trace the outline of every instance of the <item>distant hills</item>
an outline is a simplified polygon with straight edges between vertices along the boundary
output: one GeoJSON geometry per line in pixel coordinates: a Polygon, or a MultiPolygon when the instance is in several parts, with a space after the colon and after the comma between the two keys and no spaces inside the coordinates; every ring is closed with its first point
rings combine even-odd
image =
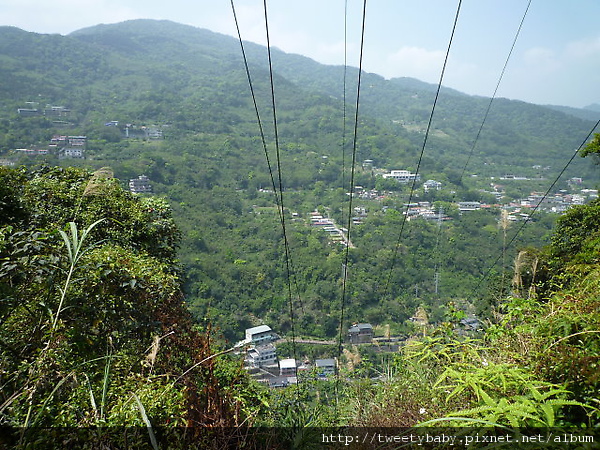
{"type": "MultiPolygon", "coordinates": [[[[231,37],[167,21],[139,20],[82,29],[67,36],[34,34],[10,27],[0,27],[0,160],[22,164],[76,165],[96,170],[109,165],[122,182],[146,174],[155,194],[170,202],[184,239],[178,256],[186,270],[186,298],[198,320],[210,319],[233,341],[238,332],[260,320],[288,331],[292,320],[286,314],[286,275],[280,222],[272,187],[280,182],[286,192],[285,206],[293,221],[290,234],[299,291],[303,295],[302,319],[308,335],[331,337],[336,333],[342,252],[302,220],[316,210],[346,224],[351,160],[355,161],[354,185],[387,194],[373,201],[359,199],[367,217],[352,241],[354,287],[350,321],[393,321],[401,328],[422,300],[440,319],[440,299],[431,288],[436,263],[444,256],[441,285],[445,298],[469,299],[501,246],[496,209],[484,210],[458,218],[443,227],[447,239],[438,239],[439,225],[412,221],[392,278],[395,299],[383,300],[381,277],[388,272],[409,188],[375,175],[394,169],[419,170],[422,182],[431,179],[444,183],[441,191],[427,193],[418,185],[420,200],[450,204],[457,200],[493,200],[490,177],[530,178],[530,183],[505,182],[506,199],[517,199],[550,185],[592,128],[595,111],[542,106],[499,98],[493,101],[486,123],[481,124],[491,99],[442,88],[424,152],[423,144],[437,86],[409,78],[385,79],[377,74],[363,73],[356,138],[353,142],[358,69],[324,65],[302,56],[272,50],[276,115],[273,110],[266,47],[244,42],[254,94],[262,125],[261,135],[238,40],[231,37]],[[85,159],[61,159],[47,149],[54,135],[86,136],[85,159]],[[160,139],[141,139],[142,130],[155,130],[160,139]],[[277,116],[277,148],[272,117],[277,116]],[[27,154],[28,148],[46,150],[27,154]],[[437,253],[437,241],[446,246],[437,253]],[[58,118],[44,113],[57,110],[58,118]],[[345,71],[347,91],[343,93],[345,71]]],[[[599,171],[590,161],[576,157],[556,189],[568,188],[566,180],[571,177],[583,178],[585,187],[593,187],[599,171]]],[[[524,242],[530,245],[540,241],[554,219],[545,215],[538,224],[526,229],[524,242]]]]}
{"type": "MultiPolygon", "coordinates": [[[[248,86],[243,67],[239,42],[234,38],[209,31],[167,21],[135,20],[111,25],[99,25],[74,32],[67,36],[34,34],[10,27],[0,27],[0,116],[8,120],[28,100],[67,105],[72,111],[78,127],[83,128],[114,120],[170,123],[175,128],[223,134],[257,134],[248,86]]],[[[424,169],[462,168],[472,151],[468,171],[476,173],[492,168],[490,174],[538,165],[551,166],[557,170],[581,141],[599,115],[598,104],[582,109],[537,105],[503,99],[495,100],[476,146],[472,146],[490,100],[443,88],[441,93],[426,154],[434,163],[424,169]]],[[[392,136],[385,142],[360,142],[360,158],[374,160],[378,167],[394,168],[416,166],[415,158],[423,142],[423,132],[428,121],[436,86],[410,78],[387,79],[366,72],[362,79],[360,114],[362,124],[372,128],[359,136],[392,136]]],[[[344,67],[323,65],[305,57],[273,49],[273,65],[278,108],[285,124],[300,120],[304,126],[282,128],[283,137],[290,142],[302,141],[309,146],[331,146],[332,132],[340,139],[344,67]],[[329,129],[324,123],[334,117],[329,129]]],[[[245,43],[259,105],[267,111],[270,105],[266,49],[260,45],[245,43]]],[[[349,114],[353,107],[356,90],[357,68],[348,68],[346,97],[349,114]]],[[[575,171],[590,174],[589,164],[575,161],[575,171]]],[[[339,148],[327,151],[339,157],[339,148]]]]}

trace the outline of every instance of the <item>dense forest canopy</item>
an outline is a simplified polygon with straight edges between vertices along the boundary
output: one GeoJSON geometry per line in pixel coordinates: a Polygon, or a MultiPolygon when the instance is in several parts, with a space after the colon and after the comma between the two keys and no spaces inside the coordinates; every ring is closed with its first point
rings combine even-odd
{"type": "MultiPolygon", "coordinates": [[[[135,392],[155,424],[270,424],[291,421],[300,396],[319,417],[313,424],[351,423],[357,425],[408,425],[452,414],[513,425],[597,424],[597,382],[592,373],[598,362],[597,271],[598,202],[579,194],[597,187],[598,169],[588,159],[576,158],[565,167],[598,118],[591,113],[495,98],[477,143],[475,139],[490,100],[442,88],[426,149],[422,145],[436,87],[409,78],[389,79],[363,73],[356,137],[352,135],[357,69],[348,68],[347,93],[342,92],[344,69],[273,50],[278,144],[276,148],[266,48],[245,42],[253,89],[264,135],[260,134],[239,44],[234,38],[169,22],[141,20],[84,29],[67,36],[39,35],[8,27],[0,27],[0,161],[22,168],[2,168],[0,187],[0,307],[3,386],[10,387],[0,406],[0,424],[85,425],[142,423],[129,392],[135,392]],[[409,339],[428,333],[429,337],[388,358],[366,349],[346,348],[340,359],[349,368],[343,413],[333,406],[331,384],[318,384],[294,394],[265,393],[241,371],[239,359],[217,358],[192,376],[179,378],[190,366],[242,339],[246,328],[266,323],[283,336],[332,341],[358,322],[372,323],[377,334],[409,339]],[[394,395],[382,398],[375,383],[363,390],[351,380],[380,377],[384,364],[399,377],[387,379],[394,395]],[[342,229],[353,245],[344,246],[325,229],[310,224],[317,215],[342,229]],[[487,331],[481,336],[456,337],[463,318],[477,320],[487,331]],[[413,185],[381,176],[393,170],[418,170],[421,180],[413,185]],[[567,210],[543,206],[532,215],[543,195],[553,204],[590,202],[567,210]],[[149,192],[132,195],[127,182],[147,177],[149,192]],[[161,344],[159,355],[144,359],[158,338],[161,344]],[[423,403],[436,405],[424,416],[419,412],[423,403]],[[103,407],[86,401],[103,394],[103,407]],[[151,392],[163,389],[169,391],[161,401],[151,392]],[[56,378],[66,388],[53,390],[56,378]],[[110,391],[107,372],[116,380],[110,391]],[[323,410],[312,409],[324,397],[323,410]],[[508,374],[499,388],[500,373],[508,374]]],[[[333,356],[337,349],[302,349],[306,356],[333,356]]],[[[598,154],[598,136],[581,154],[598,154]]],[[[298,351],[283,344],[281,354],[290,357],[298,351]]]]}
{"type": "MultiPolygon", "coordinates": [[[[11,28],[1,28],[0,41],[3,56],[2,135],[0,147],[5,153],[17,148],[45,146],[56,133],[87,136],[85,160],[57,160],[54,154],[18,160],[22,163],[78,164],[95,169],[108,165],[123,182],[143,174],[150,178],[155,194],[169,198],[184,234],[179,256],[186,268],[185,288],[190,306],[199,320],[212,320],[231,341],[239,337],[244,327],[256,321],[271,321],[284,331],[292,325],[279,308],[285,300],[285,270],[282,235],[277,215],[264,213],[277,202],[272,192],[275,156],[265,48],[249,43],[245,46],[267,143],[263,151],[237,40],[175,23],[142,20],[94,27],[65,36],[38,35],[11,28]],[[62,117],[17,115],[32,101],[42,110],[46,105],[63,105],[70,111],[62,117]],[[126,139],[125,134],[142,127],[160,128],[163,140],[126,139]]],[[[419,304],[425,304],[438,319],[437,309],[449,300],[466,300],[502,249],[504,233],[497,224],[501,212],[492,210],[454,217],[442,226],[426,221],[411,222],[399,247],[396,242],[408,188],[384,181],[379,171],[398,169],[415,170],[435,87],[410,79],[387,80],[372,74],[364,75],[357,138],[355,184],[367,189],[391,190],[395,193],[384,200],[355,202],[369,215],[353,232],[351,303],[356,314],[347,321],[371,320],[394,325],[398,333],[419,304]],[[370,159],[370,168],[360,165],[370,159]]],[[[335,316],[340,300],[341,249],[305,224],[309,213],[319,208],[341,225],[346,224],[351,140],[343,115],[342,68],[321,65],[306,58],[273,51],[282,176],[287,212],[304,220],[290,221],[290,243],[297,273],[293,274],[303,308],[303,334],[332,338],[336,333],[335,316]]],[[[420,169],[422,179],[437,179],[445,185],[441,192],[417,192],[415,199],[441,205],[461,200],[493,202],[486,179],[510,173],[535,179],[544,167],[543,180],[510,184],[505,188],[512,198],[545,188],[591,123],[544,107],[497,98],[469,163],[465,168],[487,100],[443,88],[428,145],[420,169]]],[[[543,243],[554,218],[545,214],[520,235],[519,246],[543,243]]],[[[596,177],[591,166],[576,160],[566,175],[582,177],[591,188],[596,177]]],[[[355,92],[355,70],[349,70],[348,106],[355,92]]],[[[503,262],[509,266],[515,247],[503,262]]],[[[346,120],[353,116],[349,106],[346,120]]]]}

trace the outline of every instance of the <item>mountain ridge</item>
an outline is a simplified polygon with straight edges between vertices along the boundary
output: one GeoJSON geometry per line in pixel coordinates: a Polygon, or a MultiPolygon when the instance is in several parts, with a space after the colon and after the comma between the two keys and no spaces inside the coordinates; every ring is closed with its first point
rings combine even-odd
{"type": "MultiPolygon", "coordinates": [[[[17,30],[23,33],[40,36],[56,36],[77,38],[83,41],[92,36],[98,36],[115,31],[124,31],[146,34],[156,37],[156,32],[165,31],[171,33],[175,30],[195,33],[214,42],[215,38],[229,40],[232,45],[231,53],[238,57],[239,53],[239,44],[237,38],[207,29],[184,24],[168,20],[144,19],[134,19],[110,24],[99,24],[82,28],[66,34],[44,33],[30,32],[14,26],[0,26],[0,34],[3,30],[17,30]],[[150,33],[146,33],[149,27],[155,30],[150,33]]],[[[416,78],[400,76],[387,79],[377,73],[364,72],[368,76],[376,76],[384,80],[410,88],[434,91],[438,85],[422,81],[416,78]]],[[[584,111],[600,111],[600,105],[592,104],[582,108],[578,108],[562,105],[538,104],[516,99],[512,100],[538,106],[563,109],[568,114],[578,114],[584,111]]],[[[293,58],[298,57],[320,66],[331,67],[344,67],[339,65],[331,65],[320,63],[310,57],[293,53],[288,53],[273,47],[272,52],[286,55],[293,58]]],[[[473,98],[481,98],[489,100],[488,96],[474,95],[444,86],[441,87],[445,92],[473,98]]],[[[263,46],[244,40],[244,46],[252,48],[264,48],[263,46]]],[[[358,70],[354,66],[347,66],[352,70],[358,70]]],[[[179,33],[181,38],[186,34],[179,33]]],[[[91,40],[91,42],[99,42],[91,40]]]]}
{"type": "MultiPolygon", "coordinates": [[[[252,121],[249,91],[238,40],[233,37],[175,22],[142,19],[113,24],[103,24],[78,30],[66,36],[37,34],[9,27],[0,28],[0,55],[5,63],[1,68],[5,116],[31,98],[32,90],[50,103],[70,103],[86,123],[93,119],[99,125],[120,115],[126,120],[178,123],[188,122],[187,129],[191,130],[194,115],[209,117],[215,129],[241,128],[241,120],[249,126],[252,121]],[[137,113],[122,115],[119,111],[132,107],[137,113]]],[[[581,136],[592,125],[588,116],[575,117],[571,109],[561,110],[514,100],[495,98],[476,149],[472,143],[491,99],[442,88],[432,124],[430,147],[440,148],[439,167],[447,166],[447,160],[464,166],[471,150],[473,167],[498,166],[494,171],[515,171],[504,166],[555,166],[566,150],[580,145],[581,136]]],[[[411,78],[386,79],[376,74],[363,73],[361,90],[360,119],[378,123],[379,135],[394,135],[401,143],[389,143],[362,151],[359,157],[374,160],[382,167],[413,166],[405,161],[406,155],[415,154],[422,144],[422,134],[428,122],[437,86],[411,78]]],[[[343,97],[350,108],[354,108],[358,68],[323,65],[309,58],[272,49],[277,107],[287,122],[300,115],[311,121],[322,121],[319,116],[341,114],[343,97]],[[343,72],[347,72],[346,96],[342,90],[343,72]]],[[[267,48],[247,41],[244,46],[260,107],[269,108],[267,48]]],[[[289,127],[286,132],[291,140],[306,139],[299,135],[297,127],[289,127]]],[[[312,138],[322,139],[314,132],[312,138]]],[[[582,168],[581,161],[573,164],[582,168]]]]}

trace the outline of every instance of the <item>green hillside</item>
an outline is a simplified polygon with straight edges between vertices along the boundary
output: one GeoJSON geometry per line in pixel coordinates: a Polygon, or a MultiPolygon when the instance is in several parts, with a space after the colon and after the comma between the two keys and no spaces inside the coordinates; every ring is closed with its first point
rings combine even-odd
{"type": "MultiPolygon", "coordinates": [[[[273,49],[274,88],[278,129],[274,128],[266,48],[245,43],[264,139],[260,132],[238,41],[230,37],[166,21],[138,20],[83,29],[67,36],[37,34],[0,26],[0,162],[16,167],[0,167],[0,426],[25,427],[144,426],[144,443],[155,427],[284,425],[293,432],[306,426],[400,426],[485,423],[512,427],[597,426],[598,302],[598,202],[590,189],[597,187],[599,169],[588,159],[576,158],[535,215],[530,213],[593,126],[586,113],[496,98],[475,148],[473,143],[490,100],[442,88],[415,188],[381,176],[391,170],[416,171],[436,87],[410,78],[388,80],[373,74],[363,75],[355,144],[353,138],[357,69],[348,69],[347,105],[343,105],[343,69],[273,49]],[[340,377],[327,380],[310,370],[299,386],[270,391],[249,379],[238,356],[228,355],[249,327],[267,323],[286,340],[320,341],[324,345],[280,343],[277,357],[303,360],[338,357],[340,377]],[[353,323],[372,323],[379,341],[372,345],[332,345],[353,323]],[[128,182],[148,176],[148,191],[131,194],[128,182]],[[426,180],[439,181],[439,188],[425,189],[426,180]],[[413,204],[409,221],[405,215],[409,199],[413,204]]],[[[296,437],[292,432],[271,447],[289,448],[296,437]]],[[[598,137],[584,153],[597,153],[598,137]]]]}
{"type": "MultiPolygon", "coordinates": [[[[319,209],[343,226],[348,222],[347,193],[349,189],[354,71],[350,69],[346,125],[343,121],[342,68],[322,65],[303,57],[273,51],[280,161],[277,165],[265,48],[246,43],[255,94],[263,123],[267,147],[263,149],[238,42],[233,38],[175,23],[142,20],[88,28],[68,36],[38,35],[11,28],[0,29],[2,66],[1,127],[0,148],[4,154],[24,164],[74,164],[96,169],[109,165],[123,182],[147,174],[157,195],[167,197],[184,234],[179,256],[186,269],[185,288],[189,305],[198,320],[213,322],[229,340],[237,340],[245,327],[265,320],[285,332],[291,331],[293,310],[297,307],[298,332],[311,336],[334,337],[338,329],[343,249],[307,225],[309,212],[319,209]],[[86,160],[60,160],[52,153],[31,159],[10,151],[17,148],[45,147],[56,134],[86,135],[86,160]],[[280,167],[288,225],[288,239],[295,269],[288,279],[280,220],[272,211],[276,200],[270,189],[279,184],[277,168],[280,167]],[[60,105],[70,110],[62,117],[17,114],[18,107],[60,105]],[[133,133],[146,126],[161,129],[162,140],[126,139],[124,131],[133,133]],[[286,284],[294,283],[298,304],[289,312],[286,284]]],[[[356,200],[368,216],[354,232],[349,300],[353,307],[347,321],[389,322],[398,333],[419,304],[427,305],[434,318],[441,318],[441,307],[451,299],[485,315],[490,299],[476,306],[468,299],[503,247],[498,210],[479,211],[467,217],[457,215],[445,226],[419,221],[408,223],[402,241],[398,242],[408,188],[385,182],[361,162],[372,159],[375,168],[415,170],[435,87],[412,79],[387,80],[372,74],[364,74],[357,137],[355,186],[395,191],[381,201],[356,200]]],[[[431,178],[444,182],[444,191],[427,193],[418,190],[414,199],[437,204],[462,200],[491,201],[485,176],[539,176],[532,166],[547,167],[543,179],[509,187],[514,196],[545,188],[590,127],[590,123],[540,106],[496,99],[466,173],[476,173],[482,178],[460,178],[488,100],[443,89],[420,171],[423,180],[431,178]]],[[[544,242],[554,217],[543,216],[519,236],[518,246],[544,242]]],[[[591,187],[595,176],[591,164],[576,160],[565,176],[583,177],[591,187]]],[[[509,266],[516,247],[501,259],[509,266]]],[[[492,271],[506,281],[501,266],[492,271]]]]}

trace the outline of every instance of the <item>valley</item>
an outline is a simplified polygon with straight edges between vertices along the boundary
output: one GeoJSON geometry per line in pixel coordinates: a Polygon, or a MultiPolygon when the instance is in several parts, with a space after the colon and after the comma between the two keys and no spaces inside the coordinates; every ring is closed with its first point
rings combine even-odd
{"type": "MultiPolygon", "coordinates": [[[[57,425],[70,426],[141,424],[135,397],[157,426],[195,424],[311,425],[407,426],[444,417],[466,417],[519,426],[555,426],[561,420],[574,426],[598,423],[597,380],[582,370],[599,359],[597,298],[598,168],[592,157],[575,157],[574,152],[596,154],[592,132],[598,111],[543,106],[495,98],[484,128],[480,122],[489,100],[443,88],[426,147],[423,140],[436,87],[410,78],[387,79],[365,72],[356,124],[352,123],[357,69],[328,66],[274,49],[273,59],[276,112],[271,102],[266,48],[247,43],[253,100],[236,39],[168,21],[138,20],[83,29],[66,36],[37,34],[0,26],[0,209],[0,282],[2,326],[3,380],[13,393],[0,403],[0,424],[57,425]],[[269,389],[252,381],[243,367],[250,354],[259,373],[261,356],[273,362],[273,352],[255,346],[254,353],[236,347],[247,331],[267,325],[278,333],[277,358],[306,362],[305,380],[269,389]],[[373,331],[367,342],[352,336],[351,330],[360,325],[373,331]],[[315,413],[315,420],[298,412],[298,404],[315,413]],[[499,412],[500,399],[509,399],[511,407],[499,412]],[[166,407],[153,393],[164,390],[166,407]],[[63,380],[53,391],[53,372],[63,380]],[[570,353],[579,365],[568,364],[570,353]]],[[[282,366],[271,369],[272,377],[284,377],[282,366]]]]}

